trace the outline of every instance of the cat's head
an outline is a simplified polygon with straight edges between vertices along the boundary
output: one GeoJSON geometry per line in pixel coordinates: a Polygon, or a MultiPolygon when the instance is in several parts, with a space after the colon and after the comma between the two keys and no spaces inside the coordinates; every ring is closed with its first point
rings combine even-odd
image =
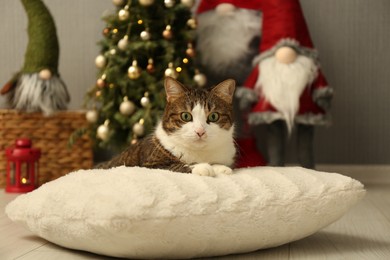
{"type": "Polygon", "coordinates": [[[190,88],[185,86],[171,77],[165,78],[165,87],[167,103],[163,117],[162,124],[163,128],[168,135],[174,138],[178,141],[184,142],[188,145],[194,145],[198,147],[206,146],[228,141],[226,139],[232,139],[234,125],[233,122],[233,97],[235,89],[235,81],[231,79],[226,80],[220,83],[211,89],[199,88],[190,88]]]}

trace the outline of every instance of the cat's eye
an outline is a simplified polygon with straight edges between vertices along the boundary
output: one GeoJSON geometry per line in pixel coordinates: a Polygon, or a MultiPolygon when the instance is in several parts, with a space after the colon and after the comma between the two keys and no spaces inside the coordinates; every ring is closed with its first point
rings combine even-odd
{"type": "Polygon", "coordinates": [[[188,122],[192,121],[192,117],[191,113],[187,112],[182,112],[181,115],[181,119],[186,122],[188,122]]]}
{"type": "Polygon", "coordinates": [[[217,112],[212,112],[214,113],[210,113],[208,117],[208,121],[210,122],[214,122],[218,121],[220,116],[219,115],[217,112]]]}

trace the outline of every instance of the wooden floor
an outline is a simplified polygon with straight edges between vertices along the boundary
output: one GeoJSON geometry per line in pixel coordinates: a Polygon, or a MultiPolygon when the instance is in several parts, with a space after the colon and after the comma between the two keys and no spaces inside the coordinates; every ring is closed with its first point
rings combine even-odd
{"type": "MultiPolygon", "coordinates": [[[[390,259],[390,167],[374,166],[370,167],[364,166],[344,166],[324,166],[317,169],[345,174],[353,177],[364,183],[368,192],[365,198],[338,221],[313,235],[301,240],[275,248],[240,255],[217,257],[212,259],[336,259],[365,259],[390,259]]],[[[29,259],[40,260],[64,259],[68,260],[79,259],[115,259],[85,252],[75,251],[62,248],[33,235],[22,227],[11,222],[4,213],[4,206],[17,196],[0,190],[0,260],[16,259],[25,260],[29,259]]]]}

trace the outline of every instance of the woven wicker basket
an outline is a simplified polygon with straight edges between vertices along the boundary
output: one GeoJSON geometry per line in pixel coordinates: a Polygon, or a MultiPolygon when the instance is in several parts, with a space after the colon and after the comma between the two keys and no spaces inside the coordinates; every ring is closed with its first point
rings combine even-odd
{"type": "Polygon", "coordinates": [[[6,160],[5,153],[5,148],[14,145],[16,139],[24,137],[31,138],[33,147],[41,148],[41,157],[39,161],[39,185],[55,179],[75,170],[91,168],[93,164],[93,159],[92,142],[87,136],[83,136],[75,142],[73,146],[69,148],[68,143],[70,136],[75,130],[87,125],[84,112],[78,111],[62,111],[50,116],[44,116],[40,113],[24,113],[13,110],[0,109],[0,187],[5,187],[6,160]]]}

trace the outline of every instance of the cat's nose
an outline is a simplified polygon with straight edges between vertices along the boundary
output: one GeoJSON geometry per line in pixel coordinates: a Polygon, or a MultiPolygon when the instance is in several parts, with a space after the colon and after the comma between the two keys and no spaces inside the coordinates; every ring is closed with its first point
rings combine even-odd
{"type": "Polygon", "coordinates": [[[198,129],[195,131],[198,136],[201,137],[205,134],[205,130],[203,129],[198,129]]]}

